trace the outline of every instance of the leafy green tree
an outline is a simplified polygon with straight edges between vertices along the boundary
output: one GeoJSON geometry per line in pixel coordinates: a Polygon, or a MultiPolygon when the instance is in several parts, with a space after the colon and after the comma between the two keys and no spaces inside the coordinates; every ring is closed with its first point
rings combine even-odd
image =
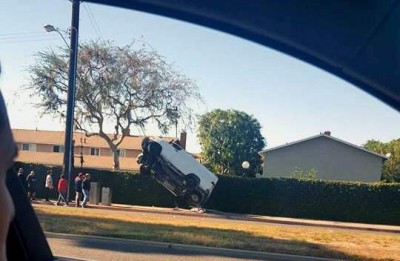
{"type": "Polygon", "coordinates": [[[369,140],[363,145],[365,148],[383,155],[387,155],[389,158],[385,162],[383,166],[382,175],[381,180],[387,182],[400,182],[400,139],[395,139],[391,141],[386,143],[374,140],[369,140]]]}
{"type": "MultiPolygon", "coordinates": [[[[77,80],[75,102],[75,129],[82,131],[88,136],[97,135],[105,140],[113,153],[114,168],[119,170],[119,162],[118,147],[133,127],[143,128],[150,121],[155,122],[158,126],[162,133],[166,133],[179,117],[181,123],[188,127],[193,117],[193,111],[189,105],[193,104],[193,100],[201,100],[197,87],[190,79],[174,69],[155,51],[142,42],[134,42],[128,46],[118,47],[107,41],[92,41],[80,44],[77,66],[77,80]],[[115,131],[111,136],[105,133],[105,124],[114,126],[115,131]]],[[[36,54],[36,63],[29,68],[30,82],[27,87],[31,91],[31,95],[38,98],[36,105],[42,109],[43,113],[57,117],[65,117],[68,83],[69,48],[60,48],[56,50],[47,50],[36,54]]]]}
{"type": "Polygon", "coordinates": [[[240,111],[232,110],[223,110],[217,109],[201,116],[199,122],[199,129],[198,136],[202,149],[200,157],[210,169],[216,173],[239,176],[244,175],[250,177],[255,177],[255,174],[261,172],[261,156],[257,153],[265,147],[265,141],[260,131],[261,127],[260,123],[252,116],[240,111]],[[242,163],[247,160],[250,164],[249,169],[242,169],[242,163]]]}

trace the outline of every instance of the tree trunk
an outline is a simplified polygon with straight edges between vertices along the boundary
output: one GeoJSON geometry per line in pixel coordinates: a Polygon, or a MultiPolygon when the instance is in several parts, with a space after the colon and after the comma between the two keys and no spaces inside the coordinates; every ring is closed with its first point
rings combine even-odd
{"type": "Polygon", "coordinates": [[[110,146],[111,151],[113,156],[113,169],[115,170],[119,170],[120,168],[119,156],[118,153],[117,148],[114,144],[110,146]]]}
{"type": "MultiPolygon", "coordinates": [[[[118,170],[120,169],[120,165],[118,151],[118,146],[115,144],[113,142],[104,132],[100,131],[99,136],[105,140],[109,146],[110,149],[113,156],[113,170],[118,170]]],[[[119,146],[119,143],[118,144],[119,146]]]]}

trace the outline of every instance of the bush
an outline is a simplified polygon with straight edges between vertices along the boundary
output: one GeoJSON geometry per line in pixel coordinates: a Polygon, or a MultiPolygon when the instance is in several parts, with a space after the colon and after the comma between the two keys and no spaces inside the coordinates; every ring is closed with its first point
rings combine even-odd
{"type": "MultiPolygon", "coordinates": [[[[380,183],[370,184],[364,183],[332,182],[316,180],[263,178],[259,179],[220,175],[215,189],[205,207],[226,212],[299,218],[367,223],[400,225],[400,184],[396,183],[388,184],[380,183]]],[[[137,173],[117,172],[89,169],[83,169],[78,171],[91,173],[93,182],[99,182],[101,187],[110,187],[112,191],[112,202],[116,203],[149,206],[174,207],[174,196],[153,179],[149,177],[141,177],[137,173]]],[[[26,175],[31,169],[36,172],[38,183],[37,196],[41,199],[44,195],[44,188],[46,171],[49,167],[39,165],[16,163],[16,167],[23,167],[26,175]]],[[[61,167],[54,167],[53,172],[53,178],[56,185],[61,172],[61,167]]],[[[180,206],[184,206],[182,200],[179,200],[180,206]]],[[[78,172],[72,178],[73,181],[78,172]]],[[[56,196],[55,191],[52,196],[56,196]]]]}
{"type": "Polygon", "coordinates": [[[208,207],[222,211],[249,214],[277,216],[314,219],[366,223],[400,225],[400,184],[388,184],[378,183],[372,184],[362,183],[336,182],[296,179],[278,179],[274,178],[252,179],[235,178],[223,176],[218,183],[212,196],[208,202],[208,207]]]}
{"type": "MultiPolygon", "coordinates": [[[[140,177],[137,173],[123,172],[116,172],[104,170],[90,169],[85,168],[81,169],[80,168],[73,172],[70,182],[70,199],[74,199],[74,180],[79,172],[86,173],[91,173],[91,182],[98,182],[100,187],[110,187],[112,192],[112,203],[129,204],[151,206],[170,207],[174,206],[174,196],[167,191],[158,183],[153,179],[149,177],[140,177]]],[[[37,182],[37,198],[44,198],[44,190],[46,174],[47,170],[51,168],[53,171],[53,178],[54,186],[57,187],[58,181],[63,169],[60,166],[54,167],[35,164],[28,164],[17,162],[15,165],[16,170],[20,167],[24,168],[25,177],[31,170],[35,171],[37,182]]],[[[51,198],[55,199],[57,195],[56,191],[52,191],[51,198]]]]}

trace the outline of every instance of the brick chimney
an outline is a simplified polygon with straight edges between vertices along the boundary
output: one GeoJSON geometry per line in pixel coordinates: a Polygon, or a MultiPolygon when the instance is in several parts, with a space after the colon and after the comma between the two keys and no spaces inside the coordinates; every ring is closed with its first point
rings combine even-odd
{"type": "Polygon", "coordinates": [[[184,130],[183,132],[181,132],[179,141],[182,148],[185,149],[186,149],[186,146],[187,134],[184,130]]]}
{"type": "Polygon", "coordinates": [[[324,135],[331,136],[331,131],[324,131],[324,135]]]}

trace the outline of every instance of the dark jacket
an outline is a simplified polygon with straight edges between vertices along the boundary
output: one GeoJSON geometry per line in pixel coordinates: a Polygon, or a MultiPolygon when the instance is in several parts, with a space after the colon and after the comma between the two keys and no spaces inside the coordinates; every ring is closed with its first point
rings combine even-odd
{"type": "Polygon", "coordinates": [[[77,192],[81,192],[82,190],[82,179],[78,177],[76,178],[75,179],[75,191],[77,192]]]}
{"type": "Polygon", "coordinates": [[[30,174],[29,174],[26,179],[27,185],[28,188],[33,189],[35,188],[36,177],[30,174]]]}
{"type": "Polygon", "coordinates": [[[18,173],[18,177],[24,189],[27,190],[27,182],[25,177],[23,173],[18,173]]]}
{"type": "Polygon", "coordinates": [[[82,189],[85,190],[90,191],[90,180],[86,179],[84,181],[83,179],[82,185],[82,189]]]}

